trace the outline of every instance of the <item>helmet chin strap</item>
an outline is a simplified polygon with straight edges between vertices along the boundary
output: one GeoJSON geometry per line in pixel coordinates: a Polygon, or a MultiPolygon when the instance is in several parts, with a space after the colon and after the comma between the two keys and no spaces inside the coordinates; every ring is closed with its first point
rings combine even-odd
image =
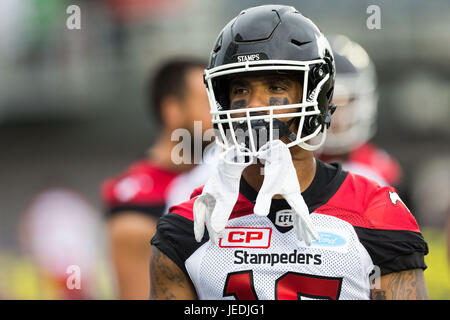
{"type": "MultiPolygon", "coordinates": [[[[327,126],[321,125],[315,130],[316,131],[312,134],[315,136],[321,131],[323,126],[323,133],[321,139],[319,143],[315,145],[309,144],[304,141],[299,142],[298,145],[304,149],[310,151],[314,151],[321,147],[325,141],[327,133],[327,126]]],[[[286,137],[293,142],[297,142],[297,135],[288,129],[287,128],[288,133],[284,136],[286,137]]],[[[289,122],[294,119],[291,119],[289,122]]]]}
{"type": "MultiPolygon", "coordinates": [[[[320,141],[318,144],[314,145],[309,144],[305,142],[300,142],[298,145],[304,149],[310,151],[314,151],[318,149],[322,146],[325,141],[327,133],[327,127],[325,126],[323,130],[323,133],[320,141]]],[[[317,130],[321,131],[320,130],[322,126],[320,126],[317,130]]]]}

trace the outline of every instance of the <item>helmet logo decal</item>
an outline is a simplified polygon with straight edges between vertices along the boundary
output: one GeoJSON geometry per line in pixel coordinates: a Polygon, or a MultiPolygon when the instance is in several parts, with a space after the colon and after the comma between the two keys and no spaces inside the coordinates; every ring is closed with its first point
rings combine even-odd
{"type": "Polygon", "coordinates": [[[233,60],[236,62],[259,61],[260,60],[268,60],[268,58],[266,54],[264,53],[250,53],[248,54],[241,54],[235,55],[233,60]]]}
{"type": "Polygon", "coordinates": [[[252,61],[256,61],[260,60],[260,58],[259,54],[253,54],[249,55],[245,55],[237,56],[238,63],[239,62],[252,61]]]}

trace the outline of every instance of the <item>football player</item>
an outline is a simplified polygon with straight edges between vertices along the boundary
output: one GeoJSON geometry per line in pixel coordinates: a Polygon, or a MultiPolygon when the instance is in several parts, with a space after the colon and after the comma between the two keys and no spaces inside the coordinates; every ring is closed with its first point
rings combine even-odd
{"type": "MultiPolygon", "coordinates": [[[[30,272],[15,277],[23,281],[16,284],[23,287],[16,292],[26,291],[33,292],[37,295],[34,299],[94,299],[105,298],[104,291],[112,292],[111,288],[103,286],[110,280],[110,273],[99,267],[105,262],[103,253],[105,248],[99,238],[99,234],[104,235],[100,215],[90,202],[82,195],[76,191],[65,187],[50,187],[39,191],[31,199],[24,213],[20,218],[19,227],[19,236],[21,247],[27,258],[33,265],[21,268],[30,272]]],[[[8,273],[12,280],[15,278],[8,273]]]]}
{"type": "Polygon", "coordinates": [[[376,129],[377,103],[378,98],[375,66],[366,51],[360,45],[343,35],[328,37],[334,54],[336,69],[336,80],[333,98],[333,103],[337,105],[324,145],[318,151],[321,160],[328,162],[341,162],[343,169],[365,176],[376,181],[382,186],[398,186],[401,178],[401,167],[396,159],[369,141],[375,133],[376,129]]]}
{"type": "Polygon", "coordinates": [[[150,258],[151,299],[414,299],[428,298],[423,272],[426,267],[424,259],[428,249],[416,221],[392,187],[382,187],[372,180],[343,170],[339,164],[327,164],[315,158],[313,152],[323,144],[334,108],[331,104],[334,87],[335,67],[333,54],[326,38],[312,21],[290,6],[268,5],[246,9],[226,25],[218,37],[205,72],[205,81],[217,136],[216,141],[223,149],[216,166],[205,186],[194,191],[191,200],[170,208],[170,212],[159,220],[150,258]],[[321,137],[314,143],[313,137],[321,137]]]}
{"type": "MultiPolygon", "coordinates": [[[[194,121],[201,121],[202,133],[211,128],[211,119],[208,100],[203,83],[203,71],[206,64],[195,58],[184,57],[171,59],[158,69],[148,85],[149,97],[149,107],[161,127],[157,140],[149,149],[144,157],[132,164],[121,174],[106,180],[102,186],[102,199],[107,209],[108,227],[111,244],[113,262],[117,276],[120,299],[148,299],[149,281],[148,268],[150,249],[149,239],[154,235],[157,220],[163,213],[166,207],[169,195],[189,199],[189,194],[180,195],[181,190],[171,193],[171,189],[178,185],[175,181],[182,175],[196,167],[192,152],[182,164],[172,161],[172,151],[177,144],[185,143],[188,150],[199,141],[192,141],[196,137],[194,121]],[[179,128],[190,133],[192,140],[180,141],[172,141],[172,133],[179,128]]],[[[182,183],[189,183],[189,179],[184,179],[182,183]]]]}

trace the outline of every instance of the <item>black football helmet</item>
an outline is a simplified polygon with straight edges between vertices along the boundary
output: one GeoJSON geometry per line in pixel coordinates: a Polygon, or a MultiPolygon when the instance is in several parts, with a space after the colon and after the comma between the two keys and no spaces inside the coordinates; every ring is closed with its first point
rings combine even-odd
{"type": "Polygon", "coordinates": [[[316,150],[323,144],[334,108],[331,104],[333,94],[335,77],[335,67],[333,53],[326,38],[315,24],[293,7],[278,5],[264,5],[244,10],[224,27],[217,39],[210,56],[209,64],[205,71],[204,78],[210,103],[213,124],[216,130],[216,142],[226,149],[243,144],[236,138],[236,129],[239,128],[250,131],[250,142],[245,143],[253,155],[259,154],[257,144],[252,142],[251,131],[256,127],[266,127],[270,140],[274,139],[273,130],[279,128],[278,139],[285,135],[289,140],[288,147],[296,145],[308,150],[316,150]],[[268,73],[297,74],[303,86],[302,101],[296,104],[258,107],[241,110],[230,110],[228,79],[241,75],[251,75],[248,73],[268,73]],[[272,111],[296,108],[296,112],[279,114],[272,111]],[[319,143],[312,145],[310,140],[322,133],[319,143]],[[287,123],[279,120],[283,118],[291,118],[287,123]],[[232,114],[242,114],[246,115],[232,118],[232,114]],[[292,132],[292,126],[297,128],[292,132]],[[291,125],[295,121],[296,125],[291,125]]]}

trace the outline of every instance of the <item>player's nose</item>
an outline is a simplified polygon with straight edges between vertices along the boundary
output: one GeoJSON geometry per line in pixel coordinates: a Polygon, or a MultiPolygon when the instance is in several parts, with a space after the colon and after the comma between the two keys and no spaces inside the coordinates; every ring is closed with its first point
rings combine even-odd
{"type": "MultiPolygon", "coordinates": [[[[248,102],[248,108],[257,108],[264,107],[268,106],[268,103],[269,99],[268,98],[264,92],[259,90],[255,90],[251,95],[248,102]]],[[[268,114],[270,112],[267,110],[265,111],[256,111],[268,114]]]]}

